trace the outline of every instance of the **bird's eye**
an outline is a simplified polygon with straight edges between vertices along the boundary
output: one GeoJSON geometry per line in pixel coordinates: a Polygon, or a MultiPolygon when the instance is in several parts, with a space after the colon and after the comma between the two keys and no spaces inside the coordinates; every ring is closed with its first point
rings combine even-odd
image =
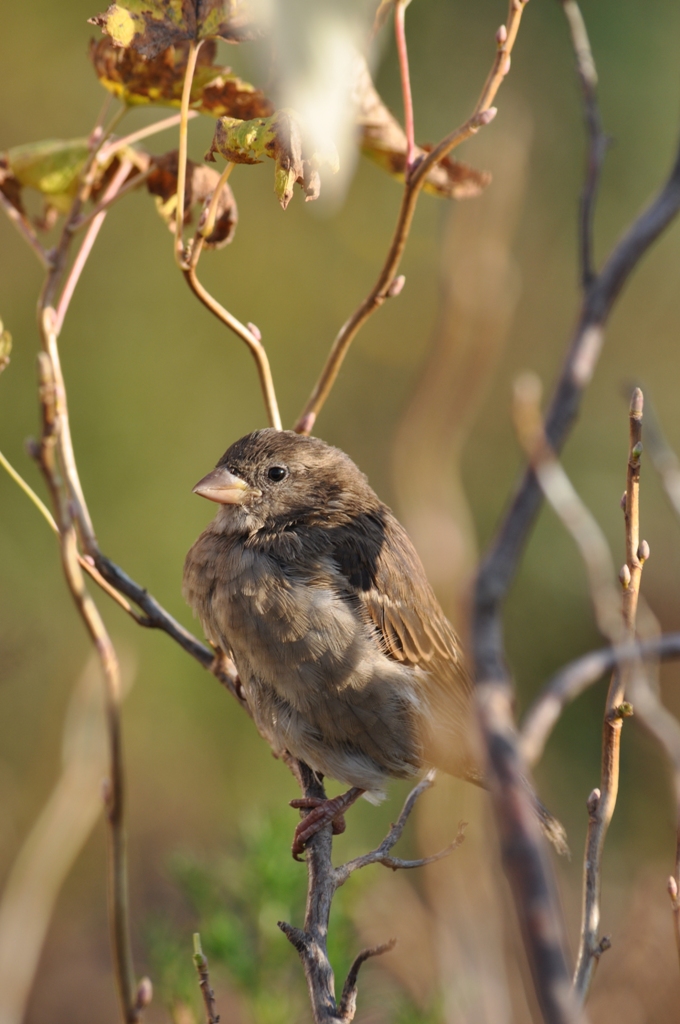
{"type": "Polygon", "coordinates": [[[284,479],[287,474],[287,469],[282,466],[273,466],[269,468],[267,475],[271,481],[278,482],[284,479]]]}

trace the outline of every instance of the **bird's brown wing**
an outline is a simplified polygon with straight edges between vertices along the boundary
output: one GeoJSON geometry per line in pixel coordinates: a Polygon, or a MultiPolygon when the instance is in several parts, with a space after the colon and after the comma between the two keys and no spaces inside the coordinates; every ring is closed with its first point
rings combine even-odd
{"type": "Polygon", "coordinates": [[[431,751],[426,760],[453,774],[473,778],[477,777],[476,758],[471,748],[471,683],[464,664],[460,643],[428,582],[424,569],[408,535],[389,510],[384,507],[378,513],[354,522],[351,529],[334,531],[333,557],[349,584],[351,593],[375,632],[376,640],[384,654],[394,661],[417,669],[428,722],[424,745],[431,751]]]}

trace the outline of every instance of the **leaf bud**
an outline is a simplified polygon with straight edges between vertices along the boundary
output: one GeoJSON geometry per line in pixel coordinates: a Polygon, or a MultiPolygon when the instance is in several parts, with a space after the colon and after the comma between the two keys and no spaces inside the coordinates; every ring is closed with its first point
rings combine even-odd
{"type": "Polygon", "coordinates": [[[258,342],[262,340],[262,336],[258,326],[251,322],[248,322],[246,326],[251,333],[256,339],[258,342]]]}
{"type": "Polygon", "coordinates": [[[620,500],[620,505],[621,509],[625,512],[626,511],[627,497],[627,491],[624,491],[620,500]]]}
{"type": "Polygon", "coordinates": [[[642,442],[637,442],[631,451],[631,456],[634,461],[639,461],[643,451],[643,446],[642,442]]]}
{"type": "Polygon", "coordinates": [[[587,800],[587,809],[589,814],[592,815],[597,811],[601,797],[601,792],[599,788],[594,788],[591,792],[587,800]]]}
{"type": "Polygon", "coordinates": [[[669,894],[671,898],[674,902],[678,899],[678,886],[675,877],[671,875],[668,879],[667,888],[669,894]]]}
{"type": "Polygon", "coordinates": [[[628,589],[631,581],[631,575],[630,570],[627,564],[624,564],[620,571],[619,575],[619,579],[624,590],[628,589]]]}
{"type": "Polygon", "coordinates": [[[387,291],[387,297],[393,298],[399,295],[403,289],[406,281],[405,275],[399,275],[392,282],[387,291]]]}
{"type": "Polygon", "coordinates": [[[650,558],[650,550],[648,542],[646,540],[642,540],[638,548],[637,555],[638,558],[641,563],[643,563],[650,558]]]}
{"type": "Polygon", "coordinates": [[[497,42],[501,47],[507,40],[507,28],[503,23],[498,29],[495,37],[497,42]]]}
{"type": "Polygon", "coordinates": [[[136,1008],[141,1009],[147,1006],[151,1003],[153,996],[153,986],[150,978],[145,977],[140,980],[137,988],[136,1001],[136,1008]]]}

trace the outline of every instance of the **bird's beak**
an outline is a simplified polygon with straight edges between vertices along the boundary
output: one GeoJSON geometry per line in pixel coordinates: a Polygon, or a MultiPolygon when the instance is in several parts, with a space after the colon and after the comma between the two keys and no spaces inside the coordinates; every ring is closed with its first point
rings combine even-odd
{"type": "Polygon", "coordinates": [[[253,489],[245,481],[229,472],[227,468],[219,466],[199,481],[193,488],[193,492],[209,500],[222,504],[240,504],[244,502],[248,495],[253,493],[253,489]]]}

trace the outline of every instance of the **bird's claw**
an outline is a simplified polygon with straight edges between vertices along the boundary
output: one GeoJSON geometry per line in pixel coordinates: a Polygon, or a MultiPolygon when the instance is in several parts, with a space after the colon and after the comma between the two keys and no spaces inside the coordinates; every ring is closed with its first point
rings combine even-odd
{"type": "Polygon", "coordinates": [[[364,790],[354,787],[344,794],[334,798],[328,799],[317,797],[302,797],[290,801],[290,806],[297,809],[309,811],[295,829],[292,847],[292,855],[295,860],[302,860],[301,856],[309,839],[327,825],[331,823],[333,835],[342,834],[346,828],[344,813],[362,794],[364,790]]]}

